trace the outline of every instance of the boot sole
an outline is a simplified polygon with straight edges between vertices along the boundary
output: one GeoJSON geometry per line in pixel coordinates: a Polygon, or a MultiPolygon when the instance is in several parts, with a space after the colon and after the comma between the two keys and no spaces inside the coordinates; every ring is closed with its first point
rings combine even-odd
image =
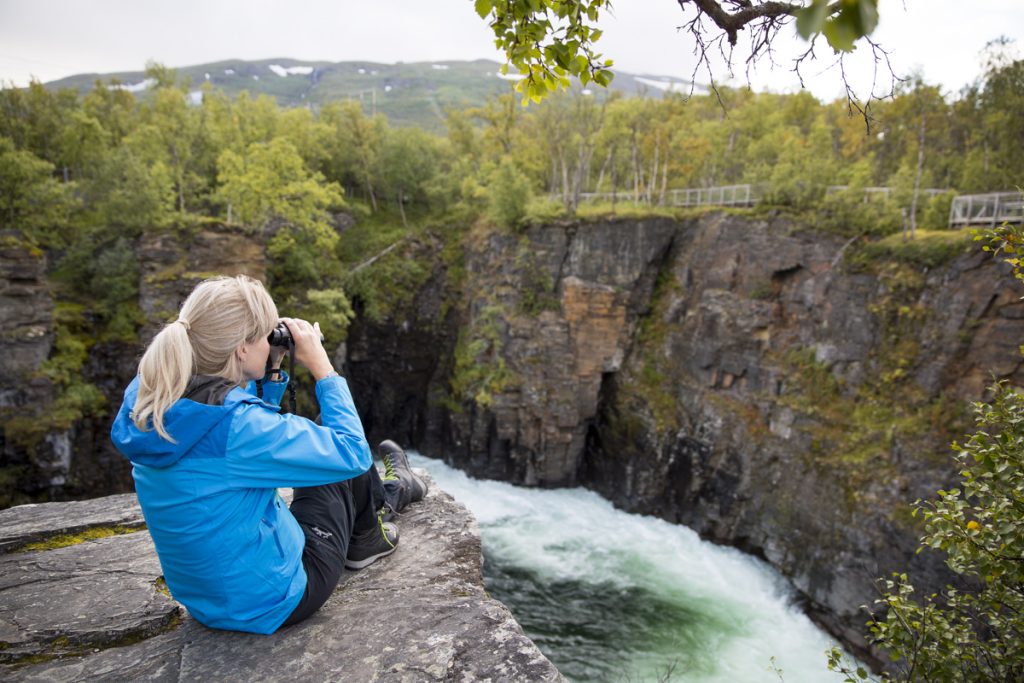
{"type": "Polygon", "coordinates": [[[351,560],[346,557],[345,566],[346,569],[354,570],[358,570],[366,567],[373,563],[377,560],[393,553],[397,550],[397,545],[388,550],[368,557],[361,560],[351,560]]]}

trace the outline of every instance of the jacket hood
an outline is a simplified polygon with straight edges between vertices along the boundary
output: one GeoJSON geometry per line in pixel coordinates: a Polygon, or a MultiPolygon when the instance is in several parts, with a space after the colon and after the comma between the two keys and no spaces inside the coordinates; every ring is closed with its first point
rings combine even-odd
{"type": "MultiPolygon", "coordinates": [[[[171,466],[179,460],[207,433],[232,413],[239,403],[263,403],[259,399],[238,389],[226,392],[221,405],[210,405],[185,398],[179,399],[164,415],[164,427],[176,442],[169,441],[160,436],[155,429],[141,430],[136,426],[131,416],[139,388],[139,378],[137,375],[124,392],[124,400],[111,428],[111,439],[117,449],[133,463],[152,467],[163,468],[171,466]]],[[[186,395],[198,395],[193,382],[186,391],[186,395]]]]}

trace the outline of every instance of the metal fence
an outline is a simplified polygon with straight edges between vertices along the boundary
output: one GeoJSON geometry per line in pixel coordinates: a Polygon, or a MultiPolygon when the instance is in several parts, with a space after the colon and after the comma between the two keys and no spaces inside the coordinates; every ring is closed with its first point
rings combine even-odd
{"type": "Polygon", "coordinates": [[[1001,192],[995,193],[957,196],[953,201],[950,209],[949,228],[973,225],[985,225],[994,227],[1004,222],[1013,223],[1024,223],[1024,193],[1016,192],[1001,192]]]}
{"type": "MultiPolygon", "coordinates": [[[[874,197],[888,198],[895,190],[889,187],[863,187],[864,202],[874,197]]],[[[918,191],[929,198],[952,191],[948,189],[932,188],[923,188],[918,191]]],[[[850,186],[826,186],[826,195],[847,191],[850,186]]]]}
{"type": "MultiPolygon", "coordinates": [[[[747,184],[701,188],[675,189],[667,190],[667,205],[679,207],[714,206],[753,206],[762,199],[761,187],[747,184]]],[[[638,199],[632,191],[613,193],[600,193],[586,192],[579,194],[580,202],[621,202],[646,203],[646,196],[642,193],[638,199]]],[[[561,196],[554,192],[550,198],[557,201],[561,196]]],[[[660,191],[653,194],[660,198],[660,191]]],[[[653,203],[660,203],[656,198],[653,203]]]]}
{"type": "Polygon", "coordinates": [[[673,206],[685,207],[702,206],[752,206],[761,200],[761,193],[758,187],[750,184],[702,188],[678,189],[670,190],[670,198],[669,203],[673,206]]]}
{"type": "MultiPolygon", "coordinates": [[[[951,205],[948,226],[952,228],[970,225],[983,225],[996,226],[1004,222],[1024,224],[1024,192],[1001,192],[954,197],[951,205]]],[[[701,188],[671,189],[667,191],[666,204],[677,207],[722,206],[747,207],[757,204],[764,197],[764,185],[743,184],[701,188]]],[[[631,192],[613,193],[580,193],[580,202],[616,201],[638,203],[647,203],[644,196],[637,197],[631,192]]],[[[864,202],[877,198],[887,198],[895,191],[891,187],[864,187],[864,202]]],[[[924,188],[919,192],[929,198],[953,191],[948,189],[924,188]]],[[[848,186],[826,186],[826,195],[849,190],[848,186]]],[[[557,201],[560,197],[553,193],[550,198],[557,201]]]]}

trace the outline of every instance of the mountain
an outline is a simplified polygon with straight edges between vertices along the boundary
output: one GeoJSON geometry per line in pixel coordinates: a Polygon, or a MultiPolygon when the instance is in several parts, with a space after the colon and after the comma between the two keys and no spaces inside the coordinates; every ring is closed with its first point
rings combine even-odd
{"type": "MultiPolygon", "coordinates": [[[[392,124],[441,128],[446,107],[462,108],[482,105],[489,97],[512,92],[514,78],[500,75],[500,63],[488,60],[401,63],[303,61],[281,58],[256,61],[230,60],[175,69],[179,80],[188,83],[196,102],[201,96],[201,88],[206,82],[232,96],[247,90],[253,96],[263,94],[273,96],[283,107],[316,106],[333,100],[360,99],[367,111],[385,114],[392,124]]],[[[639,75],[617,72],[610,89],[630,95],[662,96],[666,92],[690,93],[690,82],[671,77],[639,75]]],[[[92,89],[96,81],[117,82],[143,97],[149,86],[144,71],[101,74],[81,74],[46,83],[48,89],[70,88],[84,93],[92,89]]],[[[696,92],[704,92],[703,87],[697,86],[696,92]]]]}

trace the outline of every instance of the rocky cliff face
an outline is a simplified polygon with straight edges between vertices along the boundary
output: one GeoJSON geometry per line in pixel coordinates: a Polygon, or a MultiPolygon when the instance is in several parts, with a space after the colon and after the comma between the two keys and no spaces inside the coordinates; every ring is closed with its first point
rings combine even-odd
{"type": "MultiPolygon", "coordinates": [[[[47,256],[27,246],[15,233],[0,236],[0,316],[6,353],[0,356],[0,501],[4,506],[32,500],[64,500],[131,490],[130,464],[114,449],[109,439],[110,422],[121,402],[122,392],[134,375],[145,343],[173,316],[196,283],[214,274],[246,274],[265,280],[266,266],[262,238],[214,223],[188,237],[175,232],[146,234],[134,245],[141,271],[138,304],[145,322],[138,341],[67,335],[64,346],[79,344],[81,357],[74,368],[46,370],[43,364],[60,354],[61,340],[55,341],[54,296],[47,282],[47,256]],[[82,417],[65,417],[76,405],[82,386],[95,393],[92,408],[82,417]],[[52,379],[63,374],[62,382],[52,379]]],[[[65,328],[89,329],[89,312],[67,305],[65,328]]]]}
{"type": "Polygon", "coordinates": [[[18,233],[0,232],[0,342],[5,350],[0,355],[0,421],[6,424],[13,420],[15,429],[5,428],[0,439],[0,504],[9,505],[23,497],[45,493],[64,483],[70,462],[67,433],[53,434],[41,439],[34,459],[30,459],[16,435],[26,433],[42,408],[52,402],[54,391],[51,381],[38,373],[49,355],[54,341],[53,322],[53,300],[46,282],[46,256],[23,241],[18,233]]]}
{"type": "MultiPolygon", "coordinates": [[[[451,358],[420,363],[429,374],[407,367],[406,384],[423,388],[406,401],[395,425],[419,424],[397,432],[423,449],[477,475],[545,486],[584,484],[627,509],[690,525],[711,540],[734,545],[765,558],[789,577],[806,599],[809,613],[865,656],[861,606],[874,601],[874,579],[908,568],[925,591],[949,579],[939,556],[914,554],[920,530],[909,513],[914,499],[928,497],[954,478],[947,444],[971,426],[964,403],[982,398],[991,373],[1019,384],[1024,378],[1016,349],[1024,330],[1020,303],[1005,269],[980,252],[959,256],[943,267],[928,269],[893,258],[864,259],[843,239],[796,231],[788,222],[713,215],[685,223],[664,219],[551,226],[514,236],[491,235],[469,253],[458,337],[451,358]],[[440,413],[425,398],[443,396],[449,409],[440,413]]],[[[376,406],[373,381],[363,383],[362,400],[376,406]]],[[[384,337],[398,333],[378,325],[384,337]]]]}
{"type": "Polygon", "coordinates": [[[425,499],[402,513],[402,540],[396,553],[361,571],[345,575],[329,601],[308,620],[266,636],[211,630],[194,621],[161,584],[160,566],[133,494],[77,502],[15,507],[0,513],[0,553],[0,580],[5,599],[0,606],[0,673],[6,681],[144,680],[149,681],[215,680],[220,681],[280,680],[495,681],[562,681],[556,669],[526,636],[505,607],[485,594],[482,582],[480,541],[474,520],[464,507],[434,487],[425,499]],[[118,533],[57,549],[26,547],[26,543],[88,530],[118,533]]]}
{"type": "Polygon", "coordinates": [[[537,229],[522,237],[494,235],[469,257],[467,318],[462,326],[450,383],[456,404],[440,437],[446,456],[477,475],[534,485],[555,486],[576,485],[588,428],[597,411],[602,383],[621,368],[639,317],[649,303],[661,265],[677,235],[676,225],[666,219],[623,224],[605,223],[537,229]]]}
{"type": "Polygon", "coordinates": [[[811,614],[855,648],[864,648],[862,605],[873,603],[875,580],[897,570],[910,570],[922,590],[938,589],[948,578],[940,556],[914,553],[920,530],[908,513],[914,499],[929,497],[953,479],[948,444],[968,427],[962,402],[981,399],[991,371],[1018,384],[1022,379],[1016,344],[1024,329],[1017,320],[1018,298],[1005,271],[981,254],[965,255],[934,271],[892,263],[859,268],[838,258],[844,243],[816,235],[784,234],[784,226],[719,218],[692,225],[694,240],[674,250],[650,311],[620,373],[606,382],[585,453],[581,480],[628,509],[654,514],[689,525],[708,538],[753,552],[780,569],[806,597],[811,614]]]}

